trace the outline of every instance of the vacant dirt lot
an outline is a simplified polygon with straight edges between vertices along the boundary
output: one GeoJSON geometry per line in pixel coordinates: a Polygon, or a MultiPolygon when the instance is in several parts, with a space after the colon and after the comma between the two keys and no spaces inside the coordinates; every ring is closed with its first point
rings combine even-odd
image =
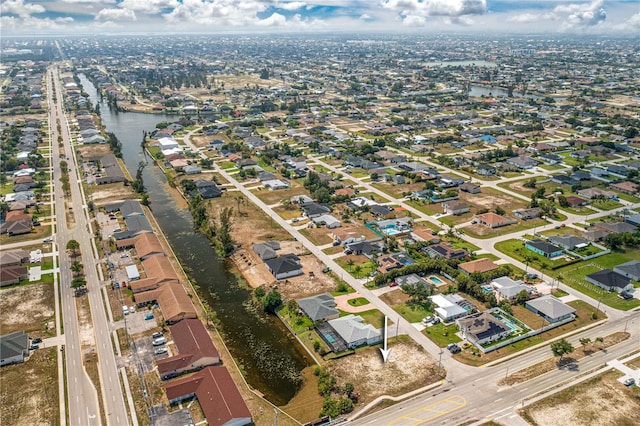
{"type": "Polygon", "coordinates": [[[533,405],[524,410],[525,417],[534,425],[545,426],[587,425],[591,426],[624,425],[635,425],[640,424],[640,395],[636,390],[625,387],[616,380],[622,373],[611,371],[560,392],[533,405]]]}
{"type": "Polygon", "coordinates": [[[254,86],[265,87],[281,87],[285,85],[281,80],[273,79],[261,79],[259,74],[250,74],[246,75],[215,75],[215,83],[217,87],[222,87],[226,90],[231,89],[241,89],[247,86],[256,87],[254,86]]]}
{"type": "Polygon", "coordinates": [[[478,207],[478,209],[487,209],[492,210],[499,206],[508,211],[519,208],[523,208],[528,204],[522,200],[517,199],[509,195],[492,190],[492,189],[483,187],[480,194],[472,194],[460,191],[460,200],[469,203],[478,207]]]}
{"type": "Polygon", "coordinates": [[[383,364],[379,348],[370,348],[360,351],[353,355],[329,363],[329,369],[337,377],[339,386],[349,381],[355,385],[355,391],[360,396],[356,409],[357,410],[381,395],[388,395],[397,396],[440,380],[442,376],[437,372],[437,363],[432,360],[424,350],[413,343],[402,341],[397,342],[393,340],[388,344],[391,352],[387,363],[383,364]]]}
{"type": "Polygon", "coordinates": [[[23,330],[33,336],[50,337],[55,333],[54,305],[53,286],[50,284],[26,284],[20,286],[2,289],[0,292],[0,325],[2,329],[2,334],[6,334],[17,331],[23,330]]]}
{"type": "Polygon", "coordinates": [[[59,414],[56,348],[36,349],[25,363],[2,367],[2,384],[0,388],[0,417],[2,425],[18,425],[22,424],[37,425],[49,425],[60,424],[59,414]]]}

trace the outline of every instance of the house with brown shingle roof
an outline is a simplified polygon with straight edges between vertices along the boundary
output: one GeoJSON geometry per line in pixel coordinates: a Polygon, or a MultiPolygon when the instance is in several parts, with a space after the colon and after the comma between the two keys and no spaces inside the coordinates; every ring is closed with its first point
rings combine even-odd
{"type": "Polygon", "coordinates": [[[187,318],[197,318],[197,314],[193,304],[182,284],[177,281],[171,281],[162,284],[159,288],[134,294],[135,302],[140,306],[155,301],[157,301],[166,322],[171,324],[187,318]]]}
{"type": "Polygon", "coordinates": [[[624,182],[614,183],[609,185],[610,188],[624,193],[627,194],[633,195],[637,193],[639,188],[640,187],[636,184],[632,182],[628,181],[622,181],[624,182]]]}
{"type": "Polygon", "coordinates": [[[490,259],[486,258],[483,258],[459,264],[458,267],[459,269],[469,275],[475,272],[483,273],[491,271],[498,269],[499,266],[490,259]]]}
{"type": "Polygon", "coordinates": [[[472,223],[478,223],[493,229],[494,228],[505,226],[516,223],[517,221],[501,215],[491,212],[480,214],[475,214],[472,223]]]}
{"type": "Polygon", "coordinates": [[[445,213],[456,215],[460,215],[466,213],[470,211],[469,205],[467,203],[453,200],[454,201],[448,201],[442,203],[445,213]]]}
{"type": "Polygon", "coordinates": [[[156,361],[160,377],[164,379],[168,375],[173,376],[182,374],[203,368],[207,366],[219,364],[220,360],[219,352],[215,347],[205,327],[199,319],[185,319],[169,327],[173,340],[178,352],[176,355],[156,361]]]}
{"type": "Polygon", "coordinates": [[[170,262],[168,257],[164,256],[152,256],[142,261],[142,265],[148,278],[146,278],[130,282],[130,288],[134,293],[151,290],[157,288],[163,283],[178,280],[178,276],[170,262]]]}
{"type": "Polygon", "coordinates": [[[150,233],[143,233],[135,238],[134,246],[138,256],[141,260],[145,260],[150,257],[158,255],[163,257],[165,254],[160,242],[156,234],[150,233]]]}
{"type": "Polygon", "coordinates": [[[166,396],[171,404],[176,404],[185,399],[196,396],[209,426],[220,426],[227,425],[240,426],[252,424],[251,414],[226,367],[222,366],[209,366],[194,374],[184,378],[165,383],[166,396]]]}

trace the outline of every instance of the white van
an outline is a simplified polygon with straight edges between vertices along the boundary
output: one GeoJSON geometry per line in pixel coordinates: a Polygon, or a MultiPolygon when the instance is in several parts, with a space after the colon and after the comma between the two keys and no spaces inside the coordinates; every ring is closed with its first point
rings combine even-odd
{"type": "Polygon", "coordinates": [[[153,340],[153,346],[158,346],[162,345],[166,343],[166,339],[164,337],[160,337],[153,340]]]}
{"type": "Polygon", "coordinates": [[[128,315],[129,313],[129,311],[128,306],[124,305],[122,309],[123,309],[123,313],[124,315],[128,315]]]}

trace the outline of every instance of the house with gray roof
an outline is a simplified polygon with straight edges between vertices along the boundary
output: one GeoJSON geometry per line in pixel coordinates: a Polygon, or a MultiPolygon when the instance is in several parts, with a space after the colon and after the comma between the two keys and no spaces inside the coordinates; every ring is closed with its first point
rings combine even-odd
{"type": "Polygon", "coordinates": [[[633,286],[630,282],[630,278],[609,269],[605,269],[585,276],[585,280],[602,288],[608,291],[615,291],[620,293],[634,289],[633,286]]]}
{"type": "Polygon", "coordinates": [[[23,331],[19,331],[0,336],[0,366],[8,365],[18,363],[22,363],[29,355],[29,336],[23,331]]]}
{"type": "Polygon", "coordinates": [[[636,281],[640,281],[640,262],[636,260],[633,260],[628,262],[618,265],[614,267],[613,271],[626,277],[636,281]]]}
{"type": "Polygon", "coordinates": [[[560,235],[556,236],[549,237],[550,242],[555,245],[563,248],[566,250],[572,250],[576,248],[585,247],[589,245],[589,241],[583,238],[571,235],[560,235]]]}
{"type": "Polygon", "coordinates": [[[252,247],[254,251],[263,261],[276,258],[277,256],[276,250],[280,250],[280,246],[279,242],[275,241],[267,241],[267,242],[255,244],[252,247]]]}
{"type": "Polygon", "coordinates": [[[395,282],[400,286],[407,285],[411,285],[411,286],[419,284],[425,287],[428,287],[432,285],[423,278],[414,273],[402,276],[395,278],[395,282]]]}
{"type": "Polygon", "coordinates": [[[340,338],[345,342],[347,347],[351,349],[364,345],[373,345],[382,341],[383,336],[382,329],[377,329],[370,324],[365,324],[362,317],[351,314],[346,316],[330,320],[328,323],[340,338]]]}
{"type": "Polygon", "coordinates": [[[335,308],[336,304],[334,297],[328,293],[324,293],[322,294],[297,300],[298,305],[303,312],[314,322],[321,321],[326,321],[338,318],[339,316],[339,311],[335,308]]]}
{"type": "Polygon", "coordinates": [[[546,295],[541,297],[527,301],[525,305],[526,308],[539,315],[550,323],[559,322],[572,317],[575,318],[575,309],[565,304],[555,297],[551,295],[546,295]]]}
{"type": "Polygon", "coordinates": [[[510,301],[514,300],[519,293],[523,291],[526,291],[528,295],[532,294],[535,290],[535,286],[526,285],[523,281],[519,280],[513,280],[507,276],[496,278],[491,282],[491,287],[496,291],[502,301],[505,299],[510,301]]]}
{"type": "Polygon", "coordinates": [[[298,257],[293,254],[286,254],[273,259],[265,260],[265,264],[268,270],[273,274],[276,279],[284,279],[304,274],[298,257]]]}

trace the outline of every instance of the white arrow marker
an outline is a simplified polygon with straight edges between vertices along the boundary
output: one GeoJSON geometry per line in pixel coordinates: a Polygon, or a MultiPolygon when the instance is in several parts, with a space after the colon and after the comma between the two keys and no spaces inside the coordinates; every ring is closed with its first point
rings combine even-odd
{"type": "Polygon", "coordinates": [[[387,347],[387,317],[385,314],[384,320],[384,324],[383,339],[384,337],[383,344],[383,348],[380,349],[381,353],[382,353],[383,363],[387,363],[386,362],[390,353],[390,351],[387,347]]]}

